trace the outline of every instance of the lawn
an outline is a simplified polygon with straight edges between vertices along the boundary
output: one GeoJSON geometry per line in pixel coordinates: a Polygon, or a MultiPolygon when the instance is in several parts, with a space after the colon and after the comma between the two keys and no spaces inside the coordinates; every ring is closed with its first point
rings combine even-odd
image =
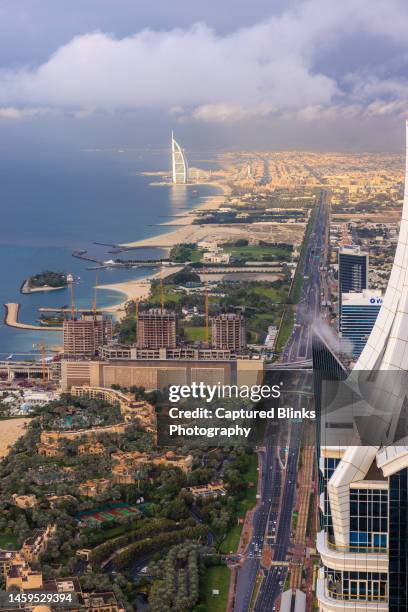
{"type": "Polygon", "coordinates": [[[18,541],[16,537],[12,534],[7,534],[3,532],[1,533],[0,534],[0,549],[13,549],[15,550],[19,548],[18,541]]]}
{"type": "Polygon", "coordinates": [[[294,322],[294,312],[292,307],[288,306],[286,309],[283,320],[281,325],[276,343],[275,349],[278,353],[282,351],[291,334],[293,328],[294,322]]]}
{"type": "Polygon", "coordinates": [[[172,248],[170,253],[170,257],[173,262],[183,263],[188,261],[191,262],[200,262],[203,256],[203,252],[199,250],[196,245],[192,245],[180,244],[172,248]]]}
{"type": "Polygon", "coordinates": [[[201,261],[203,257],[203,252],[198,250],[199,249],[195,249],[190,251],[190,262],[196,263],[197,262],[201,261]]]}
{"type": "Polygon", "coordinates": [[[239,516],[244,517],[247,511],[255,505],[256,501],[257,488],[258,476],[258,456],[254,453],[251,457],[251,461],[249,466],[247,470],[243,475],[243,479],[247,484],[252,483],[256,486],[248,486],[245,493],[245,497],[240,501],[239,516]]]}
{"type": "Polygon", "coordinates": [[[208,612],[225,612],[227,607],[230,578],[230,572],[229,568],[223,565],[206,568],[204,575],[200,581],[200,601],[205,605],[208,612]],[[215,596],[212,595],[213,588],[219,590],[219,595],[215,596]]]}
{"type": "MultiPolygon", "coordinates": [[[[251,457],[250,465],[243,475],[244,482],[254,484],[254,486],[248,486],[245,491],[245,495],[239,504],[238,517],[243,518],[248,510],[249,510],[255,506],[256,502],[258,475],[258,456],[254,453],[251,457]]],[[[237,551],[242,529],[242,524],[236,524],[230,529],[221,545],[221,552],[226,553],[237,551]]]]}
{"type": "Polygon", "coordinates": [[[266,297],[270,299],[275,303],[284,302],[287,296],[287,292],[286,289],[281,290],[268,287],[264,287],[260,286],[258,287],[254,287],[252,291],[254,293],[266,297]]]}
{"type": "MultiPolygon", "coordinates": [[[[176,285],[172,284],[163,283],[163,292],[164,302],[171,302],[178,303],[182,298],[182,294],[174,291],[176,289],[176,285]]],[[[151,295],[148,301],[156,306],[160,306],[161,298],[160,288],[160,284],[157,282],[152,284],[152,290],[151,295]]]]}
{"type": "Polygon", "coordinates": [[[205,341],[205,327],[197,326],[187,326],[183,326],[184,334],[184,339],[189,342],[201,341],[205,341]]]}
{"type": "Polygon", "coordinates": [[[220,552],[226,554],[233,553],[237,551],[241,535],[242,529],[242,524],[235,524],[228,532],[225,539],[223,541],[220,548],[220,552]]]}
{"type": "Polygon", "coordinates": [[[240,247],[236,246],[227,246],[223,247],[224,251],[229,252],[232,256],[249,261],[262,261],[264,256],[268,256],[273,257],[273,259],[279,262],[286,259],[290,260],[291,250],[280,247],[268,245],[269,246],[255,245],[245,246],[240,247]]]}

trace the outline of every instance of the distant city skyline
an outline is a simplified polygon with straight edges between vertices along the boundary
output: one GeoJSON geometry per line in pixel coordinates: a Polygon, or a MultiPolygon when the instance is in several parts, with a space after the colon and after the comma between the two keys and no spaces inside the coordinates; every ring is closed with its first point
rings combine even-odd
{"type": "Polygon", "coordinates": [[[187,149],[195,147],[227,148],[300,149],[351,151],[401,151],[403,147],[402,126],[408,110],[408,78],[407,55],[408,5],[402,0],[346,0],[335,7],[322,0],[294,0],[290,2],[258,0],[250,4],[226,0],[222,5],[199,7],[182,0],[173,7],[160,0],[153,3],[107,0],[103,3],[91,0],[71,4],[69,14],[62,0],[4,1],[0,8],[0,140],[3,151],[11,144],[19,153],[41,139],[44,154],[49,146],[118,146],[125,144],[164,146],[170,126],[177,127],[177,135],[187,149]]]}

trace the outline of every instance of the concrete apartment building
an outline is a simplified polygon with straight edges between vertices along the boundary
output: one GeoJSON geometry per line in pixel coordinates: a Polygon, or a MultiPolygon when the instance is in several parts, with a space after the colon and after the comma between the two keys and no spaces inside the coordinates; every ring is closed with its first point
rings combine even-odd
{"type": "Polygon", "coordinates": [[[63,345],[64,355],[90,357],[94,357],[97,353],[99,346],[106,344],[112,341],[113,326],[111,316],[103,314],[88,314],[84,313],[78,318],[71,319],[63,321],[63,345]]]}
{"type": "Polygon", "coordinates": [[[212,344],[214,348],[235,351],[242,351],[246,346],[246,332],[245,319],[242,314],[228,313],[222,313],[214,316],[211,321],[212,331],[212,344]]]}
{"type": "Polygon", "coordinates": [[[167,348],[175,348],[177,343],[177,315],[173,312],[169,312],[163,309],[157,308],[139,313],[137,321],[137,347],[144,348],[157,349],[162,347],[167,348]]]}

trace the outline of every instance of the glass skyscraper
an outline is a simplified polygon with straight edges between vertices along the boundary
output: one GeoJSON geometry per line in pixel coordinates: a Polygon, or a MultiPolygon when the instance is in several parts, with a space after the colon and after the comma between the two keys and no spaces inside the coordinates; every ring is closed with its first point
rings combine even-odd
{"type": "Polygon", "coordinates": [[[339,296],[343,293],[356,292],[360,292],[368,287],[368,253],[362,252],[360,246],[356,245],[344,246],[339,250],[338,257],[339,296]]]}
{"type": "Polygon", "coordinates": [[[381,291],[377,290],[365,290],[361,293],[348,293],[342,294],[340,318],[340,330],[343,341],[343,348],[344,352],[349,353],[354,357],[359,357],[368,339],[373,328],[382,303],[381,291]]]}

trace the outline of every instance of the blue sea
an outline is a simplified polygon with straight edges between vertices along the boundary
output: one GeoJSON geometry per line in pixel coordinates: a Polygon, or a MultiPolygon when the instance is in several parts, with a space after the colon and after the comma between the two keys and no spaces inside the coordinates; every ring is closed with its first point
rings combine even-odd
{"type": "MultiPolygon", "coordinates": [[[[147,151],[96,151],[90,150],[48,158],[40,156],[37,160],[0,160],[0,306],[8,302],[19,302],[21,306],[19,318],[21,322],[35,323],[39,317],[38,307],[60,307],[69,304],[68,289],[24,295],[20,293],[21,283],[29,276],[47,269],[71,273],[79,279],[75,286],[76,307],[81,308],[91,307],[96,272],[85,269],[96,264],[72,257],[73,250],[85,249],[97,259],[106,260],[112,257],[109,246],[97,246],[95,242],[114,244],[132,241],[166,232],[168,228],[156,227],[168,217],[200,204],[204,198],[217,193],[215,187],[200,185],[198,197],[193,186],[151,186],[151,182],[160,180],[160,176],[144,176],[141,172],[166,171],[169,165],[168,154],[165,150],[147,151]]],[[[43,341],[50,349],[63,343],[59,332],[19,330],[5,326],[0,316],[0,360],[12,355],[16,359],[22,359],[39,352],[32,345],[43,341]]],[[[99,285],[137,278],[153,273],[151,268],[146,269],[99,270],[99,285]]],[[[120,293],[102,289],[97,292],[98,307],[118,304],[124,296],[120,293]]],[[[119,255],[124,258],[135,257],[147,259],[156,257],[163,253],[154,249],[138,249],[119,255]]]]}

